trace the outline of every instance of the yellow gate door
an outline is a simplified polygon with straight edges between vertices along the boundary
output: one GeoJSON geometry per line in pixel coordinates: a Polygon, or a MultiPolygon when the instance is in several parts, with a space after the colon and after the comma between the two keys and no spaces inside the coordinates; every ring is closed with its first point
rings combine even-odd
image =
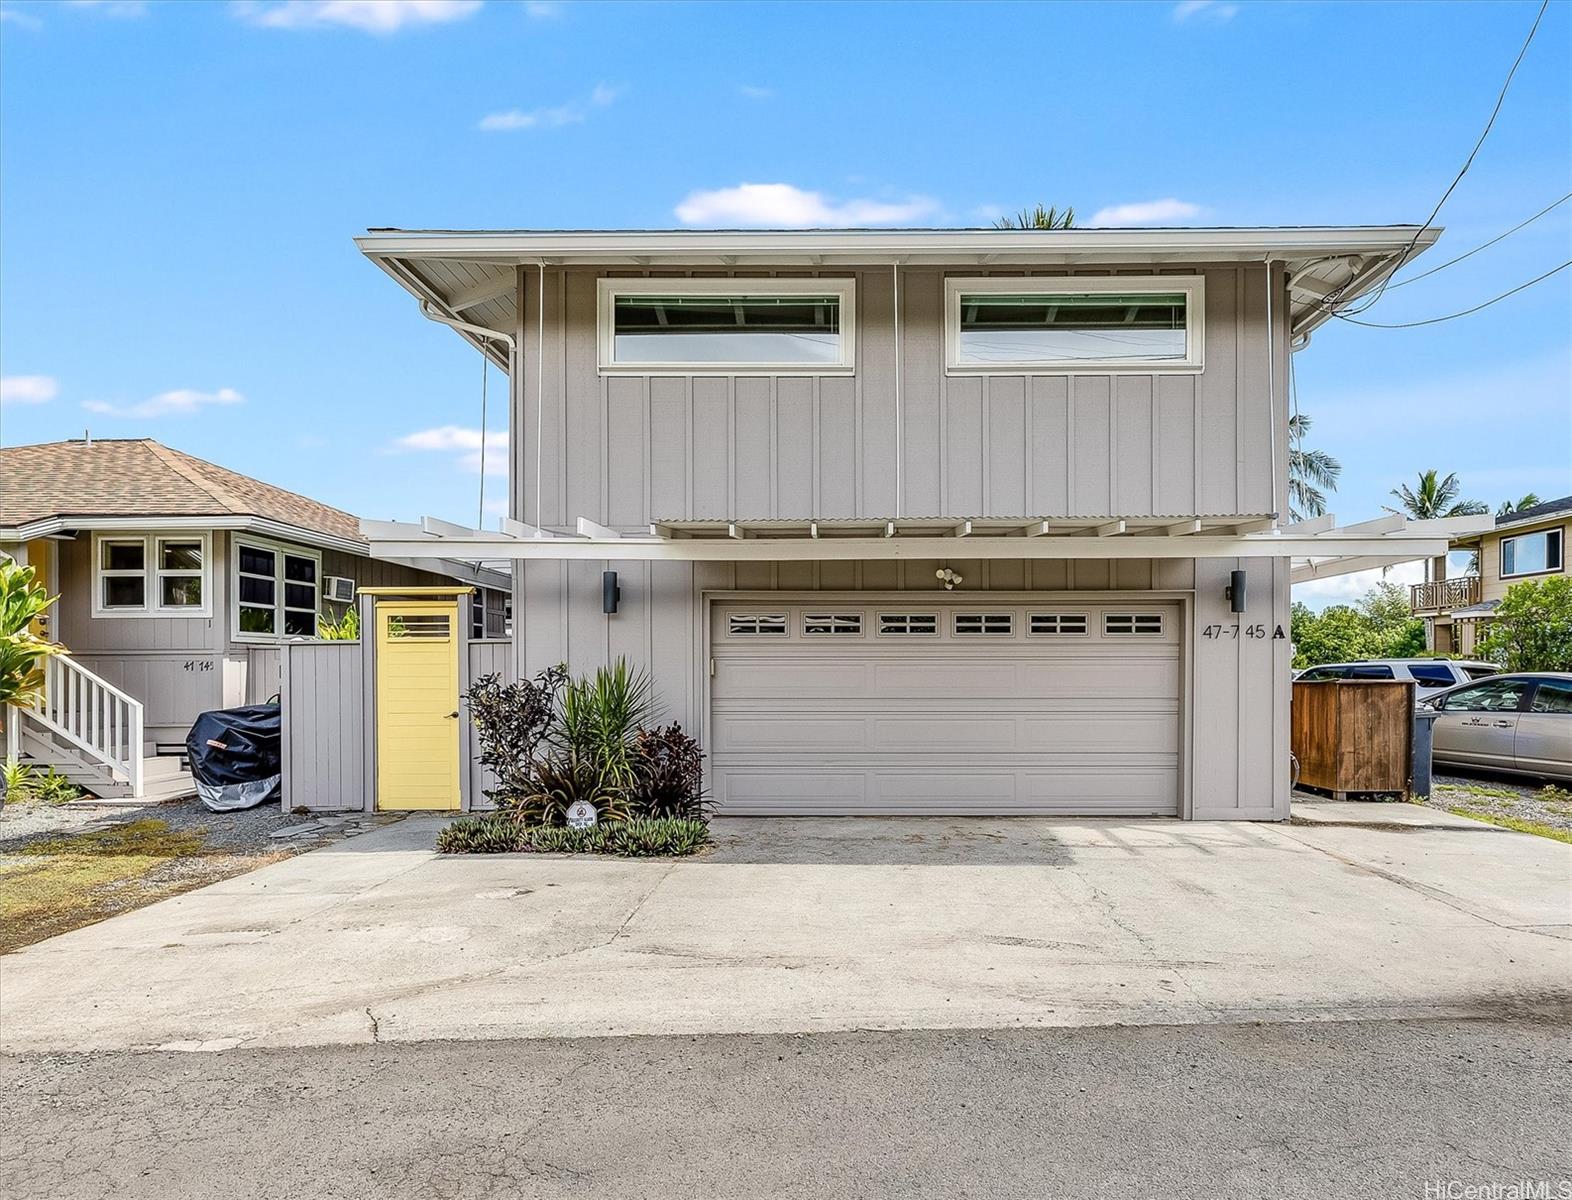
{"type": "Polygon", "coordinates": [[[377,808],[383,810],[452,810],[461,807],[460,779],[459,654],[460,641],[459,604],[453,600],[381,601],[376,606],[377,808]]]}

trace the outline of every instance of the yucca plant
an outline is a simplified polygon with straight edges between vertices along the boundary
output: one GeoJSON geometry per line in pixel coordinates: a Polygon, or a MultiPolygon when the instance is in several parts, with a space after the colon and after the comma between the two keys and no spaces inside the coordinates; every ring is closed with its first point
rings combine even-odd
{"type": "Polygon", "coordinates": [[[659,708],[648,672],[631,667],[625,658],[619,657],[611,666],[598,669],[593,675],[569,682],[560,695],[560,743],[573,758],[595,766],[604,789],[622,792],[632,787],[636,780],[634,740],[639,729],[650,723],[659,708]]]}

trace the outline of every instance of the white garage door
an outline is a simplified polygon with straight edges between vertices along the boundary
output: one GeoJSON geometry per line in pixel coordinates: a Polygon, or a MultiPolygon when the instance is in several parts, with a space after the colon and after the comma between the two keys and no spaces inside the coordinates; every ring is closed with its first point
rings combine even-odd
{"type": "Polygon", "coordinates": [[[778,604],[718,603],[712,606],[711,781],[720,811],[732,814],[1178,814],[1180,635],[1177,606],[1162,602],[990,604],[985,601],[828,604],[795,595],[778,604]]]}

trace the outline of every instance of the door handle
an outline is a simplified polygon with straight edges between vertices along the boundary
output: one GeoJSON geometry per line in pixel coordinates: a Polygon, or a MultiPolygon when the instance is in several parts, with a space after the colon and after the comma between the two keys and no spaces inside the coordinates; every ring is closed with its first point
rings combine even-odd
{"type": "Polygon", "coordinates": [[[1507,721],[1497,721],[1494,723],[1496,727],[1507,728],[1512,727],[1513,722],[1507,721]]]}
{"type": "Polygon", "coordinates": [[[460,715],[459,711],[455,710],[454,712],[447,714],[447,719],[457,719],[460,715]]]}

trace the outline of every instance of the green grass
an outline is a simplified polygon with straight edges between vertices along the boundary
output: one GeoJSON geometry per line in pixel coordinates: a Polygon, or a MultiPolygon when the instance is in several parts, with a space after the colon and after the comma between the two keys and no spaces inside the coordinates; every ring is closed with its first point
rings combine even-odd
{"type": "Polygon", "coordinates": [[[1504,788],[1482,785],[1472,784],[1448,788],[1448,790],[1459,791],[1467,794],[1484,798],[1515,801],[1521,798],[1521,793],[1504,788]]]}
{"type": "Polygon", "coordinates": [[[1451,813],[1470,818],[1519,832],[1547,838],[1565,843],[1572,844],[1572,831],[1556,828],[1539,822],[1508,816],[1494,814],[1483,810],[1462,806],[1448,808],[1451,813]]]}

